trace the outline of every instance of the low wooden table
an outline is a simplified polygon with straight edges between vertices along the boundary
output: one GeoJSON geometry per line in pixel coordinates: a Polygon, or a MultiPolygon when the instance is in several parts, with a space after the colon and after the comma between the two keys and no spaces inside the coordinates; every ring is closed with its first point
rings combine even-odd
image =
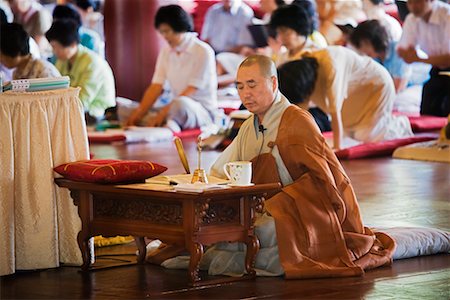
{"type": "Polygon", "coordinates": [[[259,242],[254,232],[255,212],[262,212],[265,199],[281,190],[280,184],[267,184],[244,187],[205,191],[201,193],[194,193],[167,191],[157,191],[147,189],[141,184],[123,186],[94,184],[70,181],[65,179],[55,179],[56,185],[70,189],[74,203],[78,208],[78,213],[82,222],[82,228],[78,235],[78,243],[82,253],[83,261],[82,270],[89,270],[91,266],[91,253],[88,246],[89,239],[93,236],[100,235],[106,236],[127,235],[134,235],[139,252],[137,259],[138,263],[143,263],[146,259],[146,246],[144,237],[162,240],[168,246],[151,257],[147,257],[147,261],[159,264],[166,259],[173,257],[187,250],[190,254],[190,261],[188,273],[190,282],[193,286],[236,280],[255,278],[256,274],[254,268],[256,254],[259,249],[259,242]],[[243,242],[247,245],[247,251],[245,263],[247,273],[244,277],[201,281],[198,272],[205,245],[210,245],[220,241],[243,242]]]}

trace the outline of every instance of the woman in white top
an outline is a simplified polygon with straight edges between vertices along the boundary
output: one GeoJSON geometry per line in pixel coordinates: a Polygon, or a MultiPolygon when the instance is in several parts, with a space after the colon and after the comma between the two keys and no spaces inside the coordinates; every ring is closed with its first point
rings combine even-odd
{"type": "Polygon", "coordinates": [[[156,101],[163,91],[163,85],[167,82],[173,97],[170,102],[156,113],[146,118],[145,126],[161,126],[166,123],[174,131],[205,126],[211,124],[217,108],[217,85],[214,52],[210,46],[198,39],[196,34],[191,32],[193,25],[190,17],[179,5],[168,5],[160,8],[155,17],[155,27],[169,44],[159,53],[151,85],[147,89],[138,108],[134,110],[126,123],[130,125],[137,125],[149,113],[149,109],[153,107],[156,101]]]}

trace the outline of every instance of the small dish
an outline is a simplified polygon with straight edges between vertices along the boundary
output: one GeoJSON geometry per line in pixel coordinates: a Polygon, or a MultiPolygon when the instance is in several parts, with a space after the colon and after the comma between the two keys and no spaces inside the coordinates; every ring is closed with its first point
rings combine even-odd
{"type": "Polygon", "coordinates": [[[254,183],[246,184],[237,184],[229,183],[228,186],[233,187],[247,187],[255,185],[254,183]]]}

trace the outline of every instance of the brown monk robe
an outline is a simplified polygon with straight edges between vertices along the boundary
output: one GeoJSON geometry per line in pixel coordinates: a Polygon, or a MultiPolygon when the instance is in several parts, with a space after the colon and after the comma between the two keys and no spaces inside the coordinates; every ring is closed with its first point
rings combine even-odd
{"type": "MultiPolygon", "coordinates": [[[[284,187],[282,191],[265,202],[265,207],[275,220],[280,259],[287,278],[336,277],[362,275],[365,270],[392,263],[392,255],[395,249],[395,241],[385,234],[379,232],[375,233],[363,225],[356,197],[348,177],[334,153],[326,143],[311,116],[305,111],[295,106],[289,106],[283,113],[276,140],[270,143],[272,148],[276,145],[285,165],[294,181],[294,183],[284,187]]],[[[257,183],[280,182],[275,160],[271,153],[265,153],[253,159],[253,182],[257,183]]]]}

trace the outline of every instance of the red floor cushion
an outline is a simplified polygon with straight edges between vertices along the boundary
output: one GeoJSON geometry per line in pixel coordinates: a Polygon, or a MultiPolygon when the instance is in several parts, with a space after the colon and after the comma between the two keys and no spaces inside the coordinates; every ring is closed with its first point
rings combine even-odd
{"type": "Polygon", "coordinates": [[[387,156],[391,155],[396,148],[407,145],[415,143],[437,139],[438,135],[434,134],[429,134],[427,135],[415,136],[407,138],[403,138],[372,143],[367,143],[343,149],[336,152],[336,156],[340,159],[350,159],[363,158],[374,157],[387,156]]]}
{"type": "Polygon", "coordinates": [[[88,132],[88,139],[89,143],[104,144],[108,144],[114,142],[126,141],[126,136],[122,133],[117,133],[97,132],[88,132]]]}
{"type": "Polygon", "coordinates": [[[174,132],[173,135],[178,137],[183,138],[196,137],[202,133],[201,130],[202,129],[196,128],[192,129],[189,129],[183,130],[179,132],[174,132]]]}
{"type": "Polygon", "coordinates": [[[415,132],[422,132],[439,130],[444,127],[447,123],[448,121],[446,117],[429,116],[425,115],[420,115],[422,116],[408,116],[409,122],[410,120],[412,130],[415,132]]]}
{"type": "Polygon", "coordinates": [[[100,159],[98,160],[85,160],[62,164],[54,168],[54,171],[63,176],[64,178],[76,181],[95,183],[112,183],[139,182],[151,177],[158,175],[168,169],[166,167],[149,161],[125,160],[100,159]]]}

